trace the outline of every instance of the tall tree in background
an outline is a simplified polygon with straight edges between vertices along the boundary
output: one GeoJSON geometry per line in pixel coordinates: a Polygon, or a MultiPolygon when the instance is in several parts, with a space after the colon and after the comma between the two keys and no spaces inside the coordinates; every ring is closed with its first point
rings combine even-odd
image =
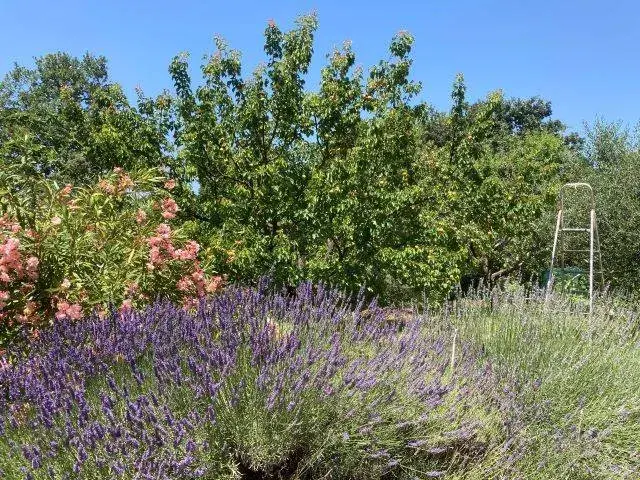
{"type": "Polygon", "coordinates": [[[34,69],[17,66],[0,82],[0,161],[13,165],[21,165],[32,174],[50,177],[66,182],[85,184],[93,180],[102,172],[108,171],[117,166],[129,169],[141,165],[159,165],[164,154],[165,138],[155,121],[145,117],[130,105],[120,86],[109,79],[106,58],[86,54],[81,60],[65,53],[55,53],[36,59],[34,69]]]}
{"type": "Polygon", "coordinates": [[[461,273],[468,280],[481,279],[490,284],[507,275],[516,274],[529,278],[538,274],[546,261],[549,239],[544,213],[552,210],[560,180],[560,166],[565,161],[567,150],[562,134],[564,128],[561,123],[547,119],[551,114],[550,104],[536,98],[527,100],[505,99],[499,91],[490,94],[486,99],[470,105],[466,100],[466,88],[462,76],[458,76],[452,90],[453,105],[448,115],[429,112],[423,119],[423,155],[434,167],[426,173],[441,194],[433,199],[456,233],[458,244],[466,246],[467,254],[461,273]]]}
{"type": "Polygon", "coordinates": [[[447,292],[459,278],[459,247],[451,243],[451,233],[444,219],[436,215],[429,199],[433,185],[425,184],[424,165],[418,155],[420,137],[417,120],[426,106],[414,101],[421,85],[410,79],[412,36],[401,31],[391,42],[389,59],[381,62],[370,70],[367,81],[363,83],[361,70],[352,68],[356,58],[347,43],[341,51],[334,52],[322,73],[322,80],[319,92],[309,96],[309,103],[317,130],[316,139],[318,156],[308,192],[310,217],[313,222],[313,234],[317,239],[308,262],[311,275],[351,288],[365,285],[373,292],[398,299],[426,291],[434,297],[447,292]]]}
{"type": "Polygon", "coordinates": [[[640,130],[633,131],[618,123],[609,123],[599,119],[593,125],[587,126],[587,134],[584,149],[575,157],[574,161],[566,164],[565,175],[572,181],[584,181],[590,183],[594,189],[599,233],[601,246],[605,281],[614,287],[637,291],[640,274],[640,130]]]}

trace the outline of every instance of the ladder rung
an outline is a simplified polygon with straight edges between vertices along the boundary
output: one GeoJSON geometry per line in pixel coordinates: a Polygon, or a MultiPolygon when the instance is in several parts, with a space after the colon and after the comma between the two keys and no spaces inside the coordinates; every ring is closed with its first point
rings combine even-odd
{"type": "Polygon", "coordinates": [[[590,228],[563,228],[560,230],[565,231],[586,231],[586,232],[590,231],[590,228]]]}

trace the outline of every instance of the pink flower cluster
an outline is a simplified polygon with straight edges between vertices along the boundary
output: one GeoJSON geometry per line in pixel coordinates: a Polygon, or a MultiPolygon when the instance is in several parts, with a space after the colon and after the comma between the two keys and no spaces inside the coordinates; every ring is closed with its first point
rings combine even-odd
{"type": "Polygon", "coordinates": [[[182,249],[176,249],[174,252],[174,258],[183,261],[196,260],[197,255],[200,249],[200,245],[196,242],[192,240],[189,240],[182,249]]]}
{"type": "Polygon", "coordinates": [[[82,306],[76,303],[72,304],[71,305],[68,301],[62,300],[57,302],[57,311],[54,317],[59,320],[67,319],[78,320],[82,317],[82,306]]]}
{"type": "Polygon", "coordinates": [[[0,310],[5,308],[7,304],[7,300],[8,302],[10,298],[10,295],[8,291],[0,291],[0,310]]]}
{"type": "Polygon", "coordinates": [[[31,280],[36,280],[38,276],[39,259],[34,256],[29,256],[24,264],[20,249],[21,244],[20,239],[12,235],[20,231],[20,227],[15,222],[7,221],[4,216],[0,221],[0,227],[8,228],[8,232],[0,232],[0,282],[7,284],[15,280],[22,279],[26,273],[27,277],[31,280]]]}
{"type": "Polygon", "coordinates": [[[222,278],[218,276],[208,279],[206,277],[203,270],[198,266],[196,266],[193,272],[184,276],[177,282],[176,286],[179,291],[194,295],[199,298],[204,296],[208,293],[214,293],[219,289],[222,283],[222,278]]]}
{"type": "Polygon", "coordinates": [[[10,322],[17,321],[21,323],[31,323],[37,319],[37,309],[35,303],[25,299],[34,290],[34,284],[30,282],[37,280],[39,273],[39,259],[34,256],[30,256],[25,259],[21,251],[21,241],[18,236],[22,230],[18,223],[3,215],[0,219],[0,284],[2,288],[0,292],[0,320],[9,318],[10,322]],[[9,316],[9,312],[5,311],[11,303],[13,309],[18,308],[13,317],[9,316]],[[24,305],[24,309],[20,310],[20,305],[24,305]]]}
{"type": "Polygon", "coordinates": [[[125,192],[135,185],[130,176],[124,172],[122,168],[118,167],[114,167],[113,172],[118,176],[114,183],[107,179],[103,179],[98,182],[98,188],[107,194],[112,195],[117,194],[121,194],[125,192]]]}
{"type": "Polygon", "coordinates": [[[173,198],[168,197],[163,199],[161,203],[155,205],[155,208],[161,210],[161,214],[163,218],[167,220],[175,218],[176,214],[179,210],[179,208],[177,204],[173,198]]]}
{"type": "Polygon", "coordinates": [[[8,283],[15,279],[23,277],[23,268],[21,256],[19,249],[20,245],[20,239],[13,237],[8,237],[3,239],[0,245],[0,282],[8,283]]]}
{"type": "Polygon", "coordinates": [[[144,210],[140,209],[137,210],[135,218],[137,224],[142,225],[147,219],[147,215],[144,210]]]}
{"type": "MultiPolygon", "coordinates": [[[[98,314],[106,314],[105,306],[94,300],[105,296],[96,297],[92,288],[85,290],[81,287],[89,282],[79,281],[47,275],[42,267],[40,258],[29,254],[33,251],[45,251],[57,238],[65,225],[74,225],[74,211],[82,207],[84,196],[72,184],[57,189],[53,200],[58,208],[49,209],[46,217],[32,230],[23,230],[16,221],[5,216],[0,217],[0,321],[9,325],[26,324],[33,333],[39,325],[53,317],[57,320],[80,320],[88,310],[95,308],[98,314]]],[[[180,302],[187,308],[197,305],[199,299],[222,288],[223,277],[206,275],[198,258],[201,248],[197,242],[179,238],[168,223],[180,210],[176,201],[167,194],[153,205],[155,212],[141,208],[127,212],[129,228],[134,222],[141,226],[130,233],[136,235],[130,247],[136,249],[148,247],[146,262],[147,275],[137,271],[131,276],[141,282],[130,281],[121,285],[120,311],[124,313],[139,304],[144,304],[159,291],[167,292],[171,298],[180,302]]],[[[129,193],[135,185],[131,178],[119,167],[112,174],[98,183],[98,188],[108,195],[120,195],[129,193]]],[[[177,187],[175,180],[169,179],[164,182],[165,193],[177,187]]],[[[75,266],[62,265],[81,277],[88,272],[74,270],[75,266]]],[[[94,231],[96,222],[87,222],[83,231],[94,231]]]]}
{"type": "Polygon", "coordinates": [[[71,194],[73,187],[71,184],[66,184],[59,192],[59,196],[62,198],[67,198],[71,194]]]}
{"type": "Polygon", "coordinates": [[[147,269],[151,271],[155,269],[156,267],[161,266],[168,261],[174,259],[175,253],[175,248],[172,242],[171,235],[172,234],[171,227],[165,223],[161,223],[156,229],[155,235],[147,239],[147,242],[150,248],[149,257],[149,261],[147,264],[147,269]]]}
{"type": "Polygon", "coordinates": [[[173,245],[171,228],[168,224],[164,223],[158,226],[153,236],[146,240],[150,248],[147,269],[151,271],[162,267],[170,261],[183,262],[183,266],[186,270],[185,274],[176,282],[176,289],[183,294],[183,303],[187,309],[196,305],[199,298],[217,291],[222,287],[222,277],[216,276],[208,279],[197,258],[201,246],[193,240],[187,241],[182,248],[177,248],[173,245]]]}

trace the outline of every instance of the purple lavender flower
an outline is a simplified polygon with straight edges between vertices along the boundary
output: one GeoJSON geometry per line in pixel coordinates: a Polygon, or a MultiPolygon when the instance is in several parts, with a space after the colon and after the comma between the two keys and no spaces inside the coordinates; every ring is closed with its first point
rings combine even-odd
{"type": "MultiPolygon", "coordinates": [[[[427,441],[414,439],[425,422],[449,416],[456,418],[477,392],[491,391],[486,369],[480,369],[476,378],[470,373],[479,360],[467,350],[455,373],[464,376],[459,384],[457,377],[442,379],[450,360],[443,339],[424,336],[424,319],[407,320],[402,330],[391,324],[385,312],[374,304],[366,305],[363,298],[350,299],[321,285],[302,284],[295,295],[268,293],[263,285],[254,290],[234,286],[200,304],[193,314],[160,300],[123,318],[116,312],[102,320],[94,315],[81,322],[61,322],[42,332],[28,356],[0,374],[0,443],[28,425],[34,433],[29,442],[12,442],[24,446],[20,456],[27,466],[20,479],[45,466],[72,465],[61,476],[82,477],[98,466],[117,478],[129,473],[141,479],[193,478],[217,473],[210,459],[222,456],[221,465],[246,456],[244,432],[278,432],[268,439],[292,435],[302,447],[312,440],[324,445],[326,439],[308,437],[332,431],[342,432],[342,447],[379,462],[383,469],[425,460],[425,450],[400,453],[378,441],[392,428],[398,444],[419,450],[427,441]],[[354,441],[346,431],[359,432],[354,441]]],[[[472,437],[481,424],[468,423],[447,435],[451,442],[472,437]]],[[[430,455],[453,455],[455,446],[441,451],[427,450],[430,455]]],[[[340,459],[326,456],[328,472],[340,459]]]]}

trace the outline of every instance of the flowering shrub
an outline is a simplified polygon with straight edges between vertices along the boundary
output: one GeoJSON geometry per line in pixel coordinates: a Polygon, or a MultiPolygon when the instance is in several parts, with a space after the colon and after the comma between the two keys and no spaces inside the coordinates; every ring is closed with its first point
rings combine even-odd
{"type": "Polygon", "coordinates": [[[40,334],[26,360],[14,364],[0,363],[0,477],[5,478],[159,479],[196,478],[372,478],[439,477],[473,465],[502,436],[497,407],[486,400],[497,399],[494,377],[470,350],[458,349],[455,369],[451,369],[450,337],[425,335],[426,321],[419,317],[407,319],[403,327],[374,306],[351,310],[342,295],[306,284],[291,297],[232,287],[201,303],[193,313],[160,301],[141,311],[134,310],[100,319],[96,314],[78,323],[65,318],[40,334]]]}
{"type": "Polygon", "coordinates": [[[220,288],[222,278],[206,275],[207,268],[198,258],[200,246],[170,224],[180,210],[170,193],[176,183],[165,179],[154,170],[129,173],[117,168],[93,187],[76,188],[69,184],[61,188],[46,179],[30,190],[34,202],[25,202],[17,193],[3,206],[4,214],[0,220],[0,342],[26,325],[32,329],[51,320],[78,320],[95,309],[104,315],[109,305],[125,310],[159,296],[167,297],[187,307],[193,307],[199,298],[220,288]]]}

